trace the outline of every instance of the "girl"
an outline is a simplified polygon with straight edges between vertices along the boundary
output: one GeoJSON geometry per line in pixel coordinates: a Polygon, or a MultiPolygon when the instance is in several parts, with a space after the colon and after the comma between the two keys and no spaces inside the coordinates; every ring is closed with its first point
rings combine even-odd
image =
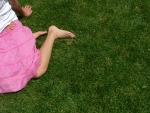
{"type": "Polygon", "coordinates": [[[42,76],[46,71],[49,63],[53,44],[56,38],[63,38],[67,37],[74,38],[75,36],[74,34],[68,31],[59,29],[55,26],[50,26],[48,30],[48,32],[44,31],[40,31],[32,34],[32,31],[27,27],[22,25],[20,21],[18,19],[15,13],[15,12],[24,17],[26,17],[30,16],[32,12],[32,8],[28,5],[22,8],[17,0],[0,0],[0,93],[3,93],[16,92],[24,88],[30,79],[34,78],[38,78],[42,76]],[[45,41],[40,49],[37,49],[35,43],[35,39],[39,37],[41,35],[45,34],[48,33],[47,37],[45,41]]]}

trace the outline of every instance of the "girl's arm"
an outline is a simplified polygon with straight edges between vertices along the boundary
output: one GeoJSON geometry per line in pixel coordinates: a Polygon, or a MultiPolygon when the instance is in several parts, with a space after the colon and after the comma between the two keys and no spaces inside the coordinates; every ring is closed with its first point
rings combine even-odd
{"type": "Polygon", "coordinates": [[[31,15],[32,11],[32,7],[29,5],[24,6],[26,7],[21,7],[20,2],[19,4],[18,0],[8,0],[10,4],[11,5],[13,10],[21,16],[25,17],[29,17],[27,16],[31,15]]]}

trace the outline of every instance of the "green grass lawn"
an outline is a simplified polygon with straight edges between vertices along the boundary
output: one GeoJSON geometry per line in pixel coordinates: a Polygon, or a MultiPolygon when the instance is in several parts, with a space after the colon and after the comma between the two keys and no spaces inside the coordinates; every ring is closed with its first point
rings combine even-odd
{"type": "MultiPolygon", "coordinates": [[[[29,4],[33,5],[33,13],[30,17],[21,19],[23,24],[30,27],[34,32],[40,30],[47,30],[50,25],[55,25],[60,28],[69,30],[76,34],[77,39],[64,39],[56,40],[54,45],[50,64],[48,70],[43,77],[37,80],[31,80],[28,84],[26,88],[19,92],[10,94],[4,94],[0,95],[0,113],[150,113],[150,38],[150,0],[19,0],[22,5],[29,4]]],[[[41,36],[37,41],[37,47],[39,48],[45,40],[46,36],[41,36]]]]}

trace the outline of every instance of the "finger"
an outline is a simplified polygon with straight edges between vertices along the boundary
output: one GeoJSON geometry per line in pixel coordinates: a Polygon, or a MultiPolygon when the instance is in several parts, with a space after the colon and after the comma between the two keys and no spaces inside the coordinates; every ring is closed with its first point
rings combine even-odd
{"type": "Polygon", "coordinates": [[[30,9],[33,7],[30,5],[26,5],[25,8],[30,9]]]}
{"type": "Polygon", "coordinates": [[[14,26],[10,26],[10,30],[13,30],[14,28],[14,26]]]}
{"type": "Polygon", "coordinates": [[[14,26],[15,24],[15,22],[11,22],[10,26],[11,25],[14,26]]]}
{"type": "Polygon", "coordinates": [[[10,31],[10,27],[8,25],[6,28],[6,32],[9,32],[10,31]]]}
{"type": "Polygon", "coordinates": [[[14,28],[14,27],[11,23],[9,26],[10,31],[11,30],[15,29],[14,28]]]}

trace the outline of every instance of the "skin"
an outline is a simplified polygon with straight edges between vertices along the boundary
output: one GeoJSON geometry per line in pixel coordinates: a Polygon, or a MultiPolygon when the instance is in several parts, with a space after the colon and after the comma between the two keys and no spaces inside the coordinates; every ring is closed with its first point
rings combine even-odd
{"type": "MultiPolygon", "coordinates": [[[[40,65],[37,71],[37,75],[34,76],[34,78],[38,78],[42,76],[46,71],[48,67],[52,51],[52,48],[55,40],[59,38],[75,38],[75,35],[71,32],[64,30],[62,30],[58,28],[55,26],[50,26],[48,32],[46,31],[39,31],[35,33],[33,33],[33,35],[35,38],[39,38],[38,37],[47,33],[48,33],[47,37],[40,49],[40,55],[41,53],[40,61],[40,65]]],[[[26,7],[21,7],[21,6],[18,1],[19,0],[9,0],[10,5],[11,5],[13,10],[20,15],[24,17],[27,17],[31,15],[32,13],[32,7],[29,5],[24,6],[26,7]]],[[[8,27],[8,30],[12,30],[15,26],[15,23],[12,22],[8,27]]]]}
{"type": "Polygon", "coordinates": [[[27,6],[22,7],[18,1],[19,0],[8,0],[10,4],[11,5],[13,10],[21,16],[23,17],[27,17],[31,15],[32,13],[32,7],[29,5],[25,5],[27,6]]]}
{"type": "MultiPolygon", "coordinates": [[[[25,5],[27,6],[22,7],[18,1],[19,0],[8,0],[10,4],[11,5],[13,10],[21,16],[23,17],[27,17],[31,15],[32,13],[32,7],[29,5],[25,5]]],[[[47,31],[40,31],[33,33],[33,35],[36,39],[37,38],[42,35],[47,34],[47,31]]],[[[13,30],[13,29],[15,26],[16,25],[12,22],[7,28],[7,31],[12,30],[13,30]]]]}
{"type": "Polygon", "coordinates": [[[45,41],[41,47],[40,49],[41,59],[40,58],[41,64],[37,71],[37,75],[33,78],[39,78],[45,73],[47,69],[49,64],[52,51],[52,48],[55,40],[59,38],[75,38],[75,35],[71,32],[64,30],[62,30],[58,28],[55,26],[50,26],[49,28],[47,37],[45,41]]]}

